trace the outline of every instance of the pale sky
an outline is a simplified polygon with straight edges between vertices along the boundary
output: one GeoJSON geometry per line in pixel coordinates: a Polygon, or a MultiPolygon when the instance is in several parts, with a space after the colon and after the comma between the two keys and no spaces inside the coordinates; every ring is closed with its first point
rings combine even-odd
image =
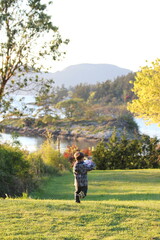
{"type": "Polygon", "coordinates": [[[53,0],[53,4],[48,13],[53,16],[53,21],[55,25],[59,27],[59,30],[64,39],[69,37],[70,41],[68,46],[65,47],[67,54],[64,60],[54,64],[53,71],[61,70],[70,65],[85,63],[101,63],[112,64],[135,71],[137,71],[146,64],[145,60],[152,61],[159,57],[160,59],[160,0],[53,0]]]}

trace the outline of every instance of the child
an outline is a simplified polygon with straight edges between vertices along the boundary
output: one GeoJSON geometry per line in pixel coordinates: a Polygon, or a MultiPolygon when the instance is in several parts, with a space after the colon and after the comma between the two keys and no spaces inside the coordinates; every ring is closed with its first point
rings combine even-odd
{"type": "Polygon", "coordinates": [[[93,170],[95,166],[94,162],[93,164],[93,161],[91,165],[87,165],[84,160],[84,154],[81,152],[76,152],[74,155],[74,157],[76,161],[73,167],[73,171],[75,179],[75,201],[76,203],[80,203],[80,198],[84,198],[87,194],[88,185],[87,172],[93,170]]]}

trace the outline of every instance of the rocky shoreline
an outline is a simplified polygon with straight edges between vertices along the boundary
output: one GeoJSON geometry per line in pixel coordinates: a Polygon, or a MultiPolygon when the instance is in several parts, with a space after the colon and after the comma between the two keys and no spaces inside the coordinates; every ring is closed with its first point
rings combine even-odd
{"type": "MultiPolygon", "coordinates": [[[[50,129],[50,127],[42,127],[44,128],[36,127],[18,127],[10,125],[3,125],[2,127],[5,133],[10,133],[11,135],[14,131],[20,135],[31,136],[37,136],[46,137],[48,131],[53,137],[58,138],[80,140],[98,141],[102,140],[107,141],[111,136],[114,130],[114,127],[109,129],[100,129],[99,125],[95,126],[96,125],[92,125],[93,129],[94,127],[94,131],[88,130],[83,126],[76,125],[72,125],[69,129],[66,127],[59,127],[55,130],[50,129]]],[[[125,129],[119,128],[117,130],[116,128],[117,134],[117,136],[121,136],[125,129]]],[[[128,138],[132,137],[132,133],[125,133],[130,136],[128,138]]]]}
{"type": "Polygon", "coordinates": [[[20,128],[20,127],[7,126],[3,126],[4,132],[12,134],[14,132],[15,132],[21,135],[30,136],[38,136],[45,137],[47,132],[48,131],[53,137],[57,137],[67,139],[72,139],[79,140],[86,139],[95,141],[102,140],[108,140],[108,138],[112,135],[113,131],[114,130],[108,130],[104,132],[99,132],[95,134],[94,133],[90,133],[81,129],[77,130],[68,130],[63,129],[51,130],[48,128],[36,128],[24,127],[20,128]]]}

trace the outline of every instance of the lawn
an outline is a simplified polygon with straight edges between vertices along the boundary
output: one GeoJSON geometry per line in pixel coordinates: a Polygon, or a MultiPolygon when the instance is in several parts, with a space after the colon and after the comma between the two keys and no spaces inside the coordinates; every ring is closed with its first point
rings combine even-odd
{"type": "Polygon", "coordinates": [[[96,240],[107,239],[122,240],[126,239],[131,240],[141,240],[145,239],[152,240],[160,240],[160,170],[115,170],[113,171],[94,171],[89,173],[89,187],[88,196],[79,204],[74,203],[73,196],[74,189],[73,184],[73,177],[71,173],[65,174],[61,176],[45,179],[39,190],[32,193],[29,199],[0,199],[0,239],[11,239],[15,240],[34,239],[38,240],[42,239],[63,240],[96,240]]]}

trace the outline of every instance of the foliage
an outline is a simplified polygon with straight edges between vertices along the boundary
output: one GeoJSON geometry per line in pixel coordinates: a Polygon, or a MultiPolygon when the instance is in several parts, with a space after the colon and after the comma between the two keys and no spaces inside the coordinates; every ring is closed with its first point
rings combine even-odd
{"type": "Polygon", "coordinates": [[[72,98],[74,99],[70,99],[59,102],[56,106],[57,108],[62,110],[67,118],[74,118],[72,117],[81,118],[83,116],[84,108],[84,103],[82,99],[76,98],[72,98]]]}
{"type": "Polygon", "coordinates": [[[5,197],[5,195],[9,196],[10,197],[21,196],[23,192],[24,192],[28,191],[32,184],[32,176],[29,172],[29,164],[27,160],[26,159],[26,154],[17,147],[10,146],[6,144],[1,144],[0,147],[0,197],[5,197]]]}
{"type": "Polygon", "coordinates": [[[39,180],[45,173],[45,165],[42,158],[41,154],[38,152],[35,152],[28,154],[27,159],[30,165],[30,172],[34,177],[34,181],[39,181],[39,180]]]}
{"type": "Polygon", "coordinates": [[[72,146],[67,146],[67,147],[64,153],[63,154],[64,157],[70,162],[71,166],[72,166],[75,160],[74,157],[74,155],[76,151],[80,151],[80,150],[77,146],[73,144],[72,146]]]}
{"type": "Polygon", "coordinates": [[[92,102],[98,102],[102,104],[103,103],[112,105],[123,104],[129,101],[134,98],[134,95],[132,91],[131,93],[132,84],[131,86],[130,81],[134,81],[135,74],[134,73],[130,73],[125,76],[117,77],[114,81],[108,80],[102,83],[98,83],[92,87],[92,91],[94,92],[94,96],[92,100],[92,102]]]}
{"type": "Polygon", "coordinates": [[[75,98],[80,98],[84,100],[85,101],[87,101],[90,95],[91,87],[90,85],[80,83],[80,84],[76,86],[73,88],[72,89],[73,94],[72,97],[75,98]]]}
{"type": "Polygon", "coordinates": [[[54,95],[55,93],[54,99],[55,103],[57,103],[61,101],[65,100],[65,97],[66,99],[69,95],[69,92],[67,88],[66,89],[64,85],[63,85],[60,87],[58,86],[54,88],[54,95]]]}
{"type": "Polygon", "coordinates": [[[159,154],[160,156],[160,151],[157,147],[159,140],[156,139],[158,138],[150,138],[150,137],[146,135],[142,135],[140,139],[127,139],[125,135],[122,135],[120,139],[117,137],[116,132],[114,132],[107,142],[100,142],[97,146],[95,150],[93,152],[93,159],[96,164],[98,170],[99,169],[103,169],[101,170],[110,169],[128,169],[159,168],[160,166],[160,161],[159,154]]]}
{"type": "Polygon", "coordinates": [[[71,118],[77,119],[81,118],[90,119],[96,119],[101,118],[105,119],[105,117],[117,117],[121,110],[121,106],[126,108],[126,103],[132,100],[135,96],[131,90],[132,86],[129,82],[134,80],[135,73],[130,73],[125,76],[118,77],[113,81],[108,80],[104,82],[93,85],[85,84],[80,83],[80,84],[75,86],[68,89],[63,86],[59,87],[55,87],[49,94],[43,94],[43,92],[39,94],[36,99],[36,104],[42,107],[46,115],[51,114],[51,115],[55,114],[54,110],[60,109],[60,111],[64,114],[66,118],[70,119],[71,118]]]}
{"type": "Polygon", "coordinates": [[[126,103],[126,102],[130,101],[134,98],[134,94],[131,90],[132,86],[129,81],[134,81],[135,74],[134,73],[130,73],[125,76],[117,77],[114,81],[108,80],[104,82],[95,84],[95,85],[80,84],[76,86],[71,88],[72,93],[72,97],[81,98],[91,104],[99,103],[104,105],[105,104],[117,105],[126,103]]]}
{"type": "Polygon", "coordinates": [[[44,79],[35,74],[26,75],[28,72],[33,73],[39,72],[42,69],[48,70],[48,66],[52,66],[54,60],[59,59],[61,55],[58,48],[64,43],[68,44],[68,40],[63,41],[58,31],[57,27],[52,24],[51,17],[47,13],[47,7],[51,4],[51,0],[44,5],[41,0],[27,0],[22,2],[22,0],[9,0],[11,1],[1,0],[0,3],[0,26],[1,24],[0,32],[3,37],[0,42],[0,96],[1,111],[9,109],[11,103],[13,99],[9,95],[15,91],[21,89],[34,90],[36,89],[41,92],[46,93],[48,92],[53,81],[52,79],[44,79]],[[50,65],[46,64],[50,61],[50,65]],[[9,98],[7,101],[7,95],[9,98]]]}
{"type": "Polygon", "coordinates": [[[45,173],[54,174],[52,173],[57,173],[61,171],[63,171],[69,169],[69,164],[60,152],[59,150],[55,150],[53,146],[53,143],[51,139],[47,139],[41,146],[37,153],[39,153],[44,164],[44,169],[45,173]]]}
{"type": "Polygon", "coordinates": [[[92,150],[90,148],[80,149],[74,144],[71,146],[67,146],[67,147],[64,153],[63,154],[64,158],[66,158],[69,162],[71,165],[72,167],[73,165],[73,164],[75,161],[74,155],[76,151],[80,151],[83,152],[85,157],[91,156],[92,154],[92,150]]]}
{"type": "Polygon", "coordinates": [[[0,197],[7,197],[5,196],[12,197],[21,196],[25,192],[30,192],[30,190],[37,187],[40,181],[44,175],[55,175],[61,172],[70,168],[69,163],[63,156],[59,151],[54,149],[50,140],[51,139],[47,139],[42,145],[40,149],[34,153],[30,153],[26,151],[20,149],[19,146],[15,146],[15,140],[13,145],[3,144],[0,145],[0,197]]]}
{"type": "Polygon", "coordinates": [[[159,102],[160,96],[160,90],[159,92],[160,86],[160,59],[158,59],[151,63],[151,65],[142,67],[140,72],[137,72],[136,75],[133,89],[132,89],[137,98],[132,101],[132,102],[128,104],[128,109],[138,117],[143,118],[149,122],[147,123],[156,123],[160,124],[160,106],[159,102]]]}
{"type": "Polygon", "coordinates": [[[126,126],[124,127],[129,131],[134,131],[138,133],[139,129],[138,130],[138,125],[135,121],[133,117],[133,115],[132,115],[128,112],[124,113],[120,113],[120,114],[117,118],[117,127],[122,127],[126,126]]]}
{"type": "Polygon", "coordinates": [[[54,94],[49,94],[45,92],[40,92],[36,98],[36,106],[37,104],[39,108],[36,111],[35,115],[37,115],[42,112],[43,112],[44,117],[46,115],[52,114],[53,112],[52,106],[53,106],[55,102],[54,98],[54,94]]]}

